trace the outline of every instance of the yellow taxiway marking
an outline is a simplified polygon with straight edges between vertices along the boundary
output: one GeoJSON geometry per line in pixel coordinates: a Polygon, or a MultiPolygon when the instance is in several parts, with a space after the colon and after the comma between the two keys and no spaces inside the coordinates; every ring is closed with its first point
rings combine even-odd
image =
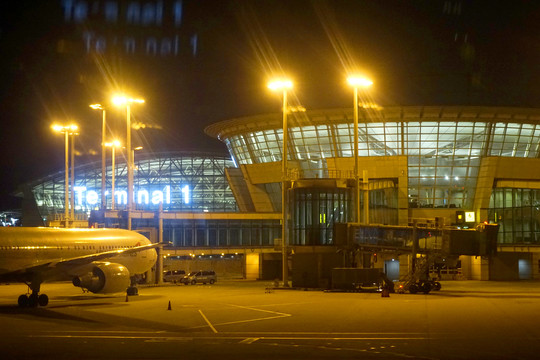
{"type": "Polygon", "coordinates": [[[214,333],[218,333],[218,332],[212,324],[204,314],[202,311],[202,310],[199,309],[199,312],[208,325],[212,330],[214,333]]]}
{"type": "Polygon", "coordinates": [[[247,338],[239,342],[241,344],[251,344],[260,339],[261,338],[247,338]]]}

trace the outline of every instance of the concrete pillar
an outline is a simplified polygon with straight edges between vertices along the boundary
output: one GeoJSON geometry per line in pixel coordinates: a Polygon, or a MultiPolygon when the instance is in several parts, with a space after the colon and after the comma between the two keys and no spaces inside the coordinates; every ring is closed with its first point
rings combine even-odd
{"type": "Polygon", "coordinates": [[[244,257],[245,265],[245,278],[249,280],[256,280],[261,277],[260,276],[260,254],[258,253],[246,253],[244,257]]]}
{"type": "Polygon", "coordinates": [[[400,280],[404,279],[408,276],[409,272],[409,268],[411,261],[411,257],[410,253],[405,255],[399,255],[398,260],[399,258],[399,276],[400,280]]]}

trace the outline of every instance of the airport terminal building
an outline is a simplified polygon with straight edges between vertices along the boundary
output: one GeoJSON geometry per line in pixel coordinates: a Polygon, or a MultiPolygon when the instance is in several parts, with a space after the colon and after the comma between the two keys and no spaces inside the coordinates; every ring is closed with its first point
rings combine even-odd
{"type": "MultiPolygon", "coordinates": [[[[205,133],[225,143],[230,154],[184,153],[135,154],[134,199],[136,210],[126,212],[127,188],[126,163],[119,157],[114,170],[107,164],[106,193],[101,193],[101,162],[76,166],[73,191],[75,212],[93,226],[126,227],[128,215],[134,229],[154,229],[157,237],[170,244],[168,255],[182,260],[212,256],[223,260],[232,257],[242,258],[241,271],[248,278],[278,278],[281,246],[282,184],[287,184],[287,233],[290,255],[307,254],[314,257],[341,253],[334,224],[356,223],[357,216],[368,223],[389,226],[408,226],[416,218],[429,224],[434,218],[446,226],[473,228],[485,222],[499,225],[496,257],[462,256],[459,267],[452,272],[468,279],[539,279],[540,272],[540,109],[457,106],[413,106],[360,109],[358,135],[361,214],[356,214],[355,195],[353,109],[308,110],[289,114],[288,141],[288,172],[283,174],[281,166],[283,140],[282,117],[280,113],[225,120],[207,127],[205,133]],[[112,170],[115,174],[115,209],[112,208],[112,170]],[[105,196],[106,209],[101,208],[101,196],[105,196]]],[[[38,210],[41,217],[52,222],[64,213],[64,172],[60,172],[26,185],[21,192],[30,208],[38,210]]],[[[407,264],[406,256],[396,250],[383,253],[369,265],[391,271],[391,263],[407,264]]],[[[294,275],[294,259],[290,268],[294,275]]]]}

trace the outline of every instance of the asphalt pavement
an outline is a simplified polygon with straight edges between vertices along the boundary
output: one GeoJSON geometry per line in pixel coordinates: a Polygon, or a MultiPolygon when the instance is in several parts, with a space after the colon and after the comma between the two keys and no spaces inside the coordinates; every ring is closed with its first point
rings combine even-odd
{"type": "Polygon", "coordinates": [[[138,296],[109,296],[86,293],[68,283],[43,284],[42,291],[50,296],[49,306],[42,308],[19,308],[16,304],[17,296],[27,291],[25,285],[0,285],[0,344],[3,359],[171,359],[394,359],[398,358],[433,359],[537,359],[540,349],[540,282],[443,281],[441,291],[428,294],[393,294],[382,298],[380,293],[345,293],[300,289],[273,289],[271,282],[251,281],[221,281],[213,285],[186,285],[142,286],[138,296]]]}

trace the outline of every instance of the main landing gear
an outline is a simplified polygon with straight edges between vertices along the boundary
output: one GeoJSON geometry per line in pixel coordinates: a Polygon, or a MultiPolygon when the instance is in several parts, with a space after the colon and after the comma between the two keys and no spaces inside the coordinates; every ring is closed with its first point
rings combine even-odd
{"type": "Polygon", "coordinates": [[[18,301],[18,305],[21,307],[28,307],[47,306],[49,301],[48,295],[44,294],[39,294],[40,287],[40,283],[36,283],[28,284],[27,285],[32,292],[31,294],[23,294],[19,296],[18,301]]]}

